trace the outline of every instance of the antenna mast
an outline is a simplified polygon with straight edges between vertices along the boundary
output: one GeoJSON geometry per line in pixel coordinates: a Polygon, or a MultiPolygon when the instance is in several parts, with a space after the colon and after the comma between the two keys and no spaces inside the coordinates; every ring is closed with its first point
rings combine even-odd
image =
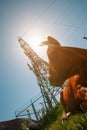
{"type": "Polygon", "coordinates": [[[35,75],[37,79],[38,84],[40,88],[43,98],[45,109],[48,110],[50,109],[51,110],[58,102],[56,98],[57,91],[59,93],[60,88],[55,88],[57,87],[53,88],[54,87],[50,86],[48,78],[48,63],[39,57],[29,45],[28,43],[23,40],[23,38],[19,37],[18,36],[18,40],[22,49],[24,50],[25,55],[29,58],[30,62],[30,63],[27,64],[30,70],[32,70],[35,75]]]}

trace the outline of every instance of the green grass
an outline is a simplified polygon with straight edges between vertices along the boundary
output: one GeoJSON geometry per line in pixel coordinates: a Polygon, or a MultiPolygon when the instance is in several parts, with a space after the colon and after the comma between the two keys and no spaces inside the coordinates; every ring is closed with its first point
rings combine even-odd
{"type": "Polygon", "coordinates": [[[53,110],[48,112],[47,115],[45,115],[41,121],[41,122],[43,129],[44,130],[87,130],[87,113],[78,113],[71,116],[62,124],[61,118],[63,110],[61,103],[60,105],[56,106],[53,110]]]}

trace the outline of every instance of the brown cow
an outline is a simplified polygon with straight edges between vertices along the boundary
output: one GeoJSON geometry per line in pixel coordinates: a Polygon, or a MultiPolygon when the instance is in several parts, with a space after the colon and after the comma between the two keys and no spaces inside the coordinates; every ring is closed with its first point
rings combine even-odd
{"type": "Polygon", "coordinates": [[[53,38],[49,36],[46,41],[43,42],[42,45],[48,45],[47,53],[49,60],[49,80],[51,85],[54,86],[62,86],[65,81],[66,81],[66,85],[64,89],[61,91],[60,98],[63,105],[64,109],[67,114],[67,112],[74,113],[76,111],[80,110],[87,111],[87,49],[83,49],[74,47],[61,46],[59,42],[53,38]]]}

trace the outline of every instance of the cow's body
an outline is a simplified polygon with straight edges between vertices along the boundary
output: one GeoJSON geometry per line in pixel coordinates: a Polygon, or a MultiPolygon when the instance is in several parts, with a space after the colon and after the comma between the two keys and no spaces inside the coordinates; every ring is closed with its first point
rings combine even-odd
{"type": "Polygon", "coordinates": [[[87,87],[87,50],[85,49],[70,47],[63,47],[65,46],[61,47],[56,46],[52,47],[52,49],[52,50],[49,54],[50,49],[51,49],[50,47],[49,47],[47,52],[49,60],[49,65],[50,83],[53,83],[53,86],[61,86],[64,82],[66,80],[75,75],[79,75],[78,81],[77,84],[80,84],[86,87],[87,87]]]}

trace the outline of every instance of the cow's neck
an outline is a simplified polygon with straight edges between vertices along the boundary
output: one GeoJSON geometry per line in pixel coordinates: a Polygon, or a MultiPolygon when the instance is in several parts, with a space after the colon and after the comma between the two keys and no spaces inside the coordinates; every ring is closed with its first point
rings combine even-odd
{"type": "Polygon", "coordinates": [[[67,76],[69,78],[76,75],[80,75],[81,71],[80,73],[80,67],[79,69],[78,65],[73,66],[69,71],[68,69],[67,76]]]}

